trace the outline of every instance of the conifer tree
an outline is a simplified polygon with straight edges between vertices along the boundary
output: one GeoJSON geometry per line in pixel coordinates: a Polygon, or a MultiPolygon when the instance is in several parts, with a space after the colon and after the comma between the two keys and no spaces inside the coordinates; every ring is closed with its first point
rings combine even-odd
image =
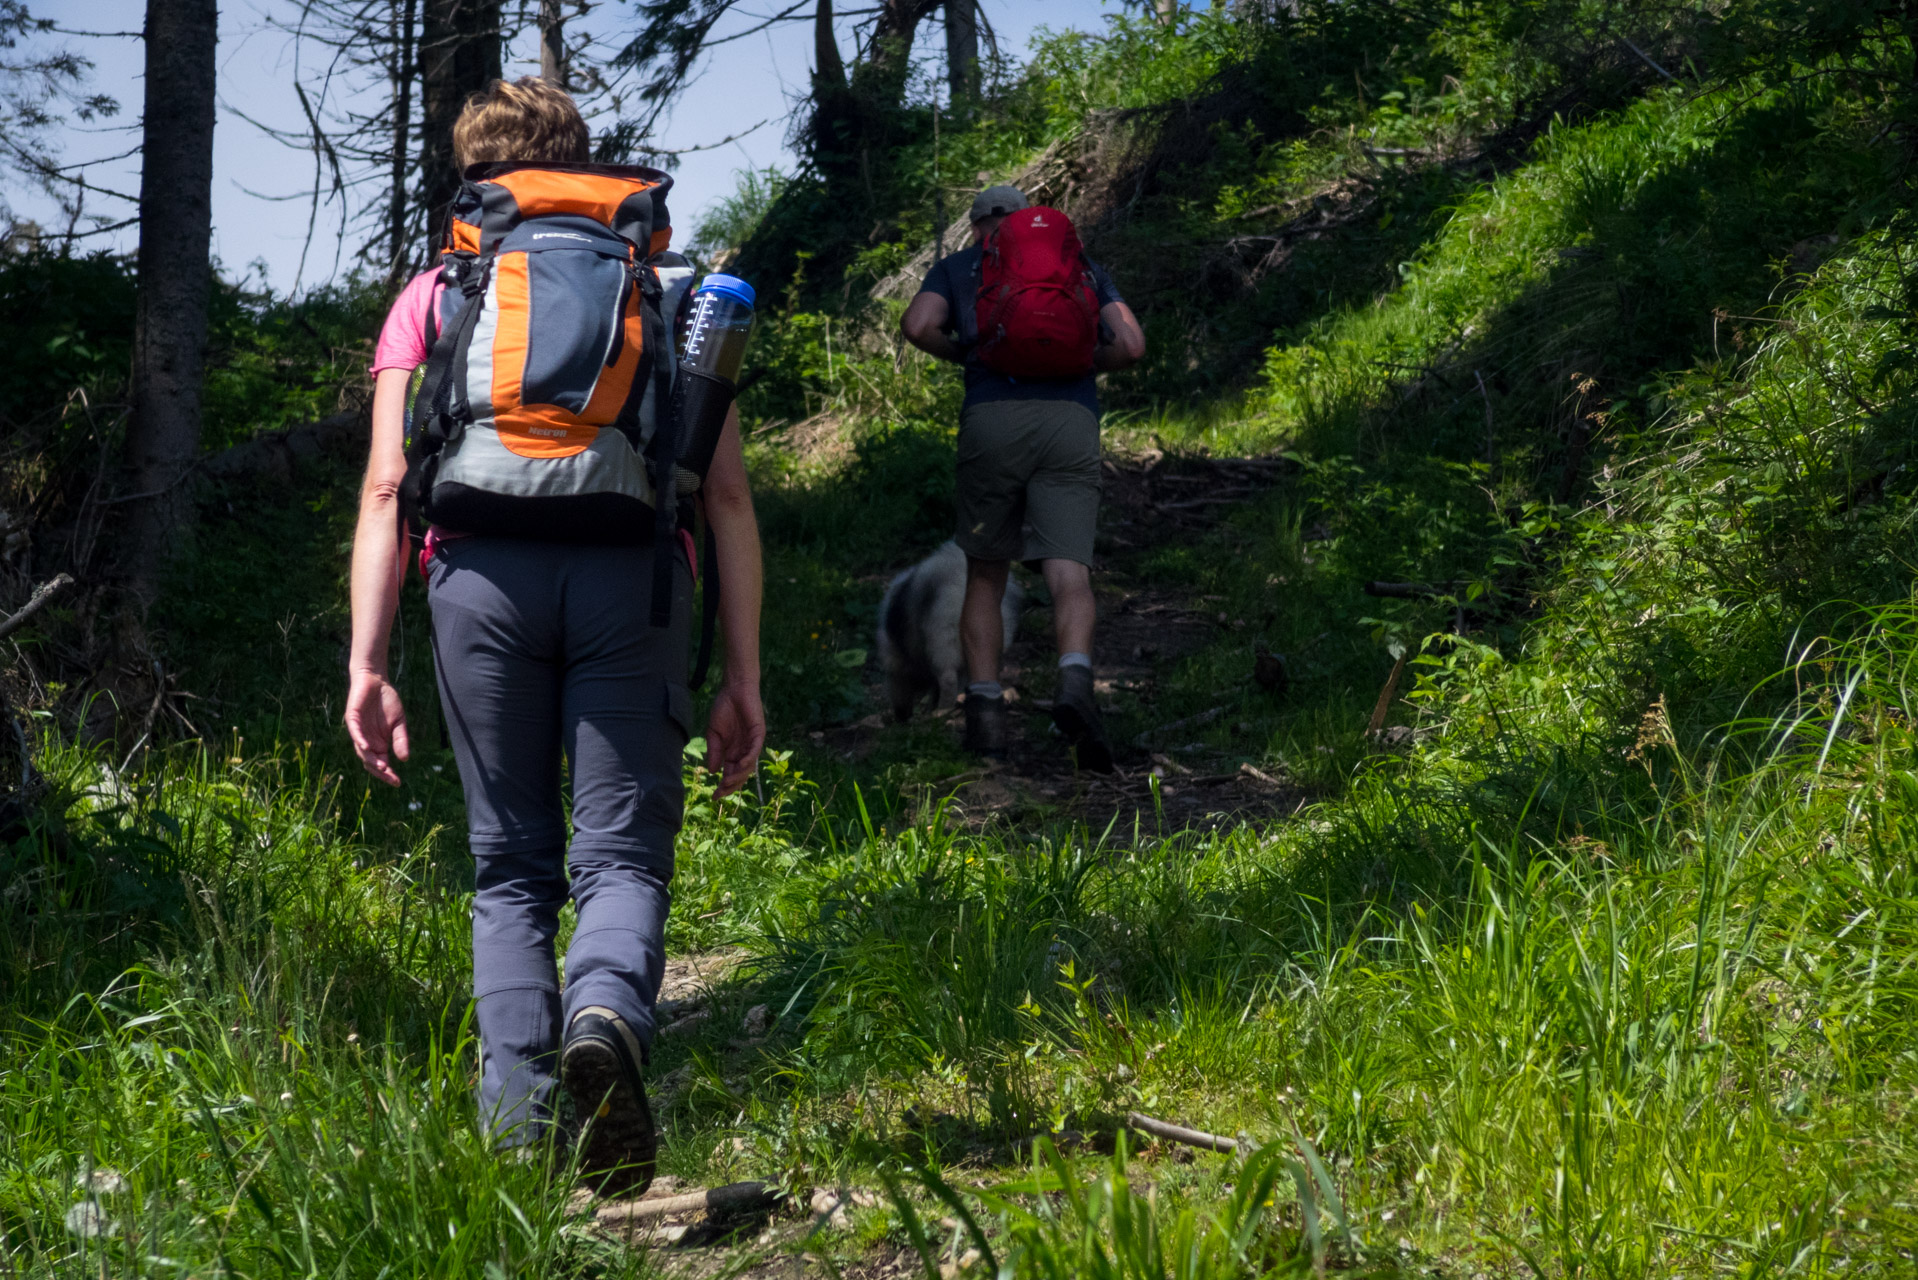
{"type": "Polygon", "coordinates": [[[132,387],[132,414],[125,445],[130,500],[125,566],[137,608],[152,602],[161,569],[190,526],[193,507],[185,482],[200,447],[202,377],[210,284],[211,195],[215,112],[217,0],[149,0],[144,33],[145,67],[137,306],[132,387]]]}

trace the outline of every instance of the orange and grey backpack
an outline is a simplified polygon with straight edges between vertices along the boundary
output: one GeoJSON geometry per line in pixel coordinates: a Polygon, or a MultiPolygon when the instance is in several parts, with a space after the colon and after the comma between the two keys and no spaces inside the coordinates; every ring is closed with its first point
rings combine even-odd
{"type": "Polygon", "coordinates": [[[664,199],[672,179],[658,170],[634,166],[500,162],[471,166],[453,208],[449,240],[440,257],[444,284],[436,338],[413,404],[404,500],[416,526],[427,522],[457,531],[593,544],[658,544],[652,622],[666,625],[671,599],[670,548],[678,542],[673,430],[664,428],[674,369],[666,273],[682,289],[691,272],[662,269],[672,231],[664,199]]]}

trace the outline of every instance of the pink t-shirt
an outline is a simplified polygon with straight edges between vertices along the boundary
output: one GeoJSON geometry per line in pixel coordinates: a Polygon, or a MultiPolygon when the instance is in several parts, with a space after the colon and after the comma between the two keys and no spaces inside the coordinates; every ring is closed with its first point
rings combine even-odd
{"type": "Polygon", "coordinates": [[[427,361],[430,349],[429,335],[432,331],[432,316],[444,286],[436,267],[419,274],[406,285],[390,309],[377,341],[371,371],[374,376],[387,369],[402,369],[410,372],[427,361]]]}

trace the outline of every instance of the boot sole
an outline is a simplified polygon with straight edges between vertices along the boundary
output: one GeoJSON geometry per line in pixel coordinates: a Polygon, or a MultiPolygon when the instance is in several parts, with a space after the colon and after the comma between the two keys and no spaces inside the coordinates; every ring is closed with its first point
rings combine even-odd
{"type": "Polygon", "coordinates": [[[578,1040],[563,1049],[561,1080],[583,1123],[579,1143],[582,1174],[605,1194],[642,1193],[653,1180],[657,1150],[657,1133],[643,1086],[629,1078],[617,1048],[595,1037],[578,1040]]]}

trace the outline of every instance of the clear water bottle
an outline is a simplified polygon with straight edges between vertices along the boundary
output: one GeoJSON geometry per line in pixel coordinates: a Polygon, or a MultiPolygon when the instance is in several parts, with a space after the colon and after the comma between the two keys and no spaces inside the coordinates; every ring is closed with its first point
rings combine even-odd
{"type": "Polygon", "coordinates": [[[676,430],[677,491],[683,494],[697,491],[710,467],[728,412],[736,393],[737,380],[754,317],[755,292],[747,282],[731,275],[709,274],[693,293],[681,342],[670,416],[676,430]]]}
{"type": "Polygon", "coordinates": [[[707,275],[694,292],[685,343],[680,356],[681,370],[736,381],[754,318],[755,291],[746,281],[729,275],[715,274],[707,275]]]}

